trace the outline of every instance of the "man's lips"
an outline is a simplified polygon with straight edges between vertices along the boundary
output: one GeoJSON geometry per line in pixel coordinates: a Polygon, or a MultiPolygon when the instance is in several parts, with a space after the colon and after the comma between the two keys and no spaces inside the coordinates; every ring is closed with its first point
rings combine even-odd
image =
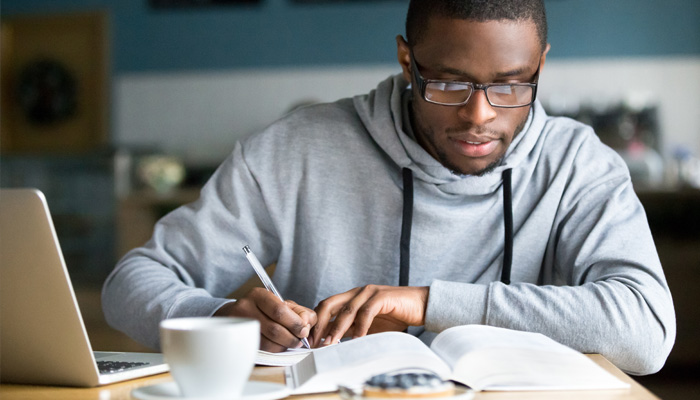
{"type": "Polygon", "coordinates": [[[498,145],[498,140],[488,139],[489,138],[479,139],[472,139],[466,140],[451,138],[450,140],[454,145],[456,150],[461,154],[465,156],[474,158],[487,156],[488,155],[495,151],[498,145]]]}

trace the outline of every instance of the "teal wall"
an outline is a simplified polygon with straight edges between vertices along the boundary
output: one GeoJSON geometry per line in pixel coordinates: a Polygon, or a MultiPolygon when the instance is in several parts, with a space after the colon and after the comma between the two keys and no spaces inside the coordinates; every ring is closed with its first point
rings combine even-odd
{"type": "MultiPolygon", "coordinates": [[[[257,6],[222,6],[168,10],[155,10],[150,8],[147,0],[1,0],[0,13],[3,17],[22,14],[104,10],[110,13],[112,45],[112,66],[114,73],[154,71],[210,70],[288,66],[392,63],[395,59],[395,35],[402,33],[408,0],[373,0],[323,5],[300,5],[287,0],[262,0],[257,6]]],[[[551,58],[568,58],[662,56],[696,56],[700,54],[700,0],[546,0],[550,26],[551,58]]]]}

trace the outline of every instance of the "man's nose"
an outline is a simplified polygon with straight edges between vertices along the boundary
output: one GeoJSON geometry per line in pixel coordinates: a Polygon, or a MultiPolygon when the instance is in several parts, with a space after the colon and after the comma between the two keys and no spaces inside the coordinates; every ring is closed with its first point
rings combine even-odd
{"type": "Polygon", "coordinates": [[[489,103],[484,90],[475,90],[466,104],[460,107],[459,112],[460,117],[478,126],[484,125],[492,121],[496,118],[497,114],[496,110],[489,103]]]}

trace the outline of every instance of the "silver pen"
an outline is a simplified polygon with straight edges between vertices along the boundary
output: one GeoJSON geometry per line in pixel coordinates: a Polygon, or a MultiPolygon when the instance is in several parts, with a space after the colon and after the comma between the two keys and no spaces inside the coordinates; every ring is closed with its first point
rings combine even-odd
{"type": "MultiPolygon", "coordinates": [[[[276,297],[282,301],[285,301],[281,295],[276,288],[270,278],[261,264],[248,245],[242,247],[246,257],[267,290],[273,293],[276,297]]],[[[307,338],[301,338],[302,344],[308,349],[310,349],[310,345],[307,338]]]]}

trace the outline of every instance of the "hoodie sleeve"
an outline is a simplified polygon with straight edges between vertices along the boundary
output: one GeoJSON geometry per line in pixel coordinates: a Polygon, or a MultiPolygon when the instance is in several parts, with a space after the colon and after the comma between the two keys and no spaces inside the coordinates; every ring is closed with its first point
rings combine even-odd
{"type": "MultiPolygon", "coordinates": [[[[676,327],[672,300],[653,241],[644,210],[635,193],[625,167],[619,164],[616,173],[599,176],[589,167],[572,173],[568,178],[569,192],[564,194],[549,239],[549,244],[542,267],[544,284],[514,282],[510,285],[495,282],[484,285],[442,281],[435,281],[431,286],[426,318],[426,329],[439,332],[451,326],[474,323],[542,333],[583,353],[599,353],[628,373],[642,375],[656,372],[662,367],[674,343],[676,327]]],[[[517,253],[512,268],[518,269],[517,253]]]]}
{"type": "Polygon", "coordinates": [[[275,260],[279,251],[279,242],[259,188],[246,163],[241,145],[237,144],[231,156],[220,166],[201,192],[200,198],[194,203],[181,207],[162,218],[155,226],[153,235],[148,243],[127,253],[119,262],[104,284],[102,295],[103,310],[108,324],[154,350],[159,348],[159,322],[168,318],[196,316],[210,316],[226,302],[233,301],[225,298],[254,274],[241,248],[248,243],[264,264],[275,260]]]}

